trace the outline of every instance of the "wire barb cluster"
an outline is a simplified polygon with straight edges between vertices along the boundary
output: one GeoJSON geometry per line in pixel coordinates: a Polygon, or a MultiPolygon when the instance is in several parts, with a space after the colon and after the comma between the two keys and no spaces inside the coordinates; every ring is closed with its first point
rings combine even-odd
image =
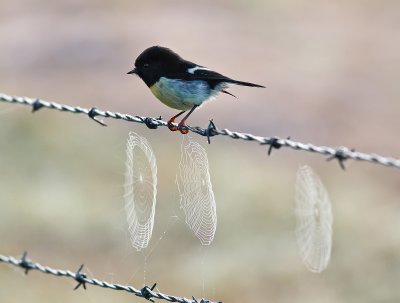
{"type": "MultiPolygon", "coordinates": [[[[400,159],[391,157],[386,157],[376,154],[369,154],[355,151],[346,147],[338,147],[336,148],[324,146],[318,146],[308,143],[307,144],[291,140],[290,138],[284,139],[275,136],[269,137],[256,136],[252,134],[236,132],[225,129],[217,129],[211,120],[210,125],[206,128],[186,126],[189,130],[202,136],[206,136],[209,143],[210,137],[219,135],[223,136],[227,136],[233,139],[238,139],[248,141],[255,141],[262,145],[269,145],[269,155],[273,149],[278,149],[282,147],[290,148],[294,150],[301,150],[320,154],[328,157],[328,160],[336,159],[342,168],[344,168],[344,161],[350,159],[360,161],[364,161],[390,167],[400,168],[400,159]]],[[[47,101],[25,97],[11,96],[0,93],[0,101],[8,103],[27,105],[32,107],[32,111],[35,112],[42,108],[54,109],[60,111],[86,115],[105,127],[105,123],[97,118],[98,116],[106,118],[116,119],[145,124],[149,129],[156,129],[161,126],[167,126],[167,122],[162,120],[161,117],[157,118],[137,116],[108,111],[103,111],[94,107],[90,109],[79,107],[75,107],[47,101]]]]}
{"type": "MultiPolygon", "coordinates": [[[[165,300],[170,302],[189,303],[215,303],[209,300],[203,299],[199,300],[193,297],[190,299],[182,297],[178,297],[164,294],[160,292],[155,292],[154,290],[157,284],[155,282],[152,287],[146,285],[141,289],[137,289],[131,286],[127,286],[119,284],[115,284],[90,278],[82,271],[84,266],[83,263],[75,273],[68,270],[55,269],[33,262],[27,258],[27,252],[24,252],[20,259],[10,256],[5,256],[0,254],[0,262],[6,263],[18,267],[25,269],[25,275],[31,270],[36,270],[40,272],[60,277],[64,276],[72,278],[78,283],[74,290],[78,289],[81,285],[86,291],[86,284],[97,286],[114,290],[122,290],[136,295],[152,302],[156,299],[165,300]]],[[[221,302],[214,302],[217,303],[223,303],[221,302]]]]}

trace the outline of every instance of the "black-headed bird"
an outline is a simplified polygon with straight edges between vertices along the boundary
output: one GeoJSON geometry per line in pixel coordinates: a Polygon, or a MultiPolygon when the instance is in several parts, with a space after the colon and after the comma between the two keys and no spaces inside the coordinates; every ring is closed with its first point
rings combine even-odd
{"type": "Polygon", "coordinates": [[[168,48],[159,46],[152,46],[143,51],[137,58],[134,67],[128,74],[137,74],[145,83],[159,100],[166,105],[172,108],[180,110],[178,114],[169,119],[168,124],[168,128],[172,131],[178,130],[183,134],[189,133],[184,123],[197,107],[201,106],[204,102],[213,98],[220,92],[235,96],[227,91],[228,85],[231,84],[254,87],[260,87],[264,88],[264,86],[248,82],[235,80],[207,68],[183,59],[179,55],[168,48]],[[177,126],[174,125],[175,119],[189,110],[177,126]]]}

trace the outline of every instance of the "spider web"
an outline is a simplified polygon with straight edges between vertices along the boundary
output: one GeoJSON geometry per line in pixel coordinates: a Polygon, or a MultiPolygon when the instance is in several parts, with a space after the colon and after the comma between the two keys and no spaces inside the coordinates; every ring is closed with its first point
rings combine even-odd
{"type": "Polygon", "coordinates": [[[217,223],[217,219],[215,199],[210,178],[208,159],[205,149],[198,143],[189,138],[185,139],[184,137],[181,148],[181,159],[179,165],[177,180],[178,189],[180,194],[180,205],[185,214],[187,224],[200,241],[202,245],[208,245],[212,243],[215,234],[217,223]],[[186,140],[189,142],[185,143],[186,140]]]}
{"type": "Polygon", "coordinates": [[[332,225],[333,219],[330,200],[324,186],[318,176],[314,173],[310,167],[303,166],[298,169],[296,181],[296,192],[295,199],[296,205],[295,214],[297,221],[295,233],[300,253],[301,259],[309,271],[318,273],[326,269],[330,259],[332,246],[332,225]]]}
{"type": "Polygon", "coordinates": [[[156,160],[151,147],[146,139],[133,132],[130,132],[127,139],[126,156],[127,154],[124,190],[125,208],[132,246],[139,251],[148,246],[152,234],[154,223],[156,201],[157,171],[156,160]]]}

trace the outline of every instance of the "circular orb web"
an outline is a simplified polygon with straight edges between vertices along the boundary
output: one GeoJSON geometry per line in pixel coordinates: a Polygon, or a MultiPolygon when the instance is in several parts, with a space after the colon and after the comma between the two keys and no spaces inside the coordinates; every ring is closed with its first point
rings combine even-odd
{"type": "Polygon", "coordinates": [[[126,163],[125,179],[124,190],[125,208],[127,220],[132,246],[139,251],[148,246],[151,237],[154,224],[154,220],[156,201],[157,171],[156,160],[151,147],[146,139],[133,132],[130,132],[127,139],[126,156],[127,154],[126,163]]]}
{"type": "Polygon", "coordinates": [[[295,211],[296,221],[296,228],[295,233],[298,247],[300,251],[301,258],[307,269],[313,272],[318,273],[325,270],[330,260],[332,245],[332,227],[333,219],[330,200],[324,186],[318,176],[314,173],[310,167],[305,165],[298,168],[296,179],[295,202],[296,206],[295,211]]]}
{"type": "Polygon", "coordinates": [[[207,154],[204,148],[198,143],[189,139],[185,139],[182,143],[181,158],[179,165],[177,180],[180,197],[180,204],[185,214],[187,224],[200,241],[202,245],[210,245],[214,239],[217,223],[217,219],[215,199],[210,178],[207,154]]]}

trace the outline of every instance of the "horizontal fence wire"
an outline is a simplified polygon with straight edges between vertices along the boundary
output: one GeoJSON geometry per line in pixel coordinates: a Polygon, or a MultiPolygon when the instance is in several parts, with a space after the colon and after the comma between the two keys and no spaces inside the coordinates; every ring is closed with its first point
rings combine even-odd
{"type": "MultiPolygon", "coordinates": [[[[400,159],[392,157],[387,157],[372,153],[366,153],[360,152],[344,147],[338,147],[318,146],[313,144],[297,142],[289,139],[280,138],[276,136],[268,137],[257,136],[252,134],[232,131],[225,129],[217,129],[214,124],[211,120],[209,126],[206,128],[186,126],[189,130],[202,136],[206,136],[210,144],[210,137],[219,135],[247,141],[255,141],[262,145],[269,145],[268,155],[274,149],[285,147],[295,150],[300,150],[308,152],[317,153],[328,157],[327,160],[337,159],[340,165],[344,169],[344,161],[350,159],[360,161],[364,161],[390,167],[400,168],[400,159]]],[[[137,116],[108,111],[103,111],[94,107],[90,109],[65,105],[54,102],[45,101],[40,99],[34,99],[26,97],[12,96],[0,93],[0,101],[8,103],[27,105],[32,107],[32,111],[34,112],[42,108],[54,109],[60,111],[86,115],[97,122],[104,126],[107,125],[96,117],[100,117],[116,119],[145,124],[148,128],[153,129],[163,126],[168,126],[167,122],[157,118],[137,116]]]]}
{"type": "MultiPolygon", "coordinates": [[[[154,291],[156,284],[155,282],[152,287],[146,286],[140,289],[137,289],[131,286],[128,286],[101,281],[93,278],[89,278],[82,270],[83,266],[82,264],[76,272],[66,270],[54,269],[48,266],[44,266],[38,263],[33,262],[27,258],[27,253],[25,252],[20,259],[10,256],[5,256],[0,254],[0,262],[6,263],[24,269],[26,275],[31,270],[35,270],[44,273],[53,275],[59,277],[69,277],[73,279],[78,283],[74,289],[75,290],[81,286],[86,290],[86,284],[97,286],[114,290],[120,290],[132,293],[137,296],[148,300],[152,302],[156,299],[165,300],[170,302],[189,303],[215,303],[206,299],[197,299],[194,297],[190,299],[183,297],[179,297],[163,294],[163,293],[154,291]]],[[[214,302],[217,303],[223,303],[221,302],[214,302]]]]}

